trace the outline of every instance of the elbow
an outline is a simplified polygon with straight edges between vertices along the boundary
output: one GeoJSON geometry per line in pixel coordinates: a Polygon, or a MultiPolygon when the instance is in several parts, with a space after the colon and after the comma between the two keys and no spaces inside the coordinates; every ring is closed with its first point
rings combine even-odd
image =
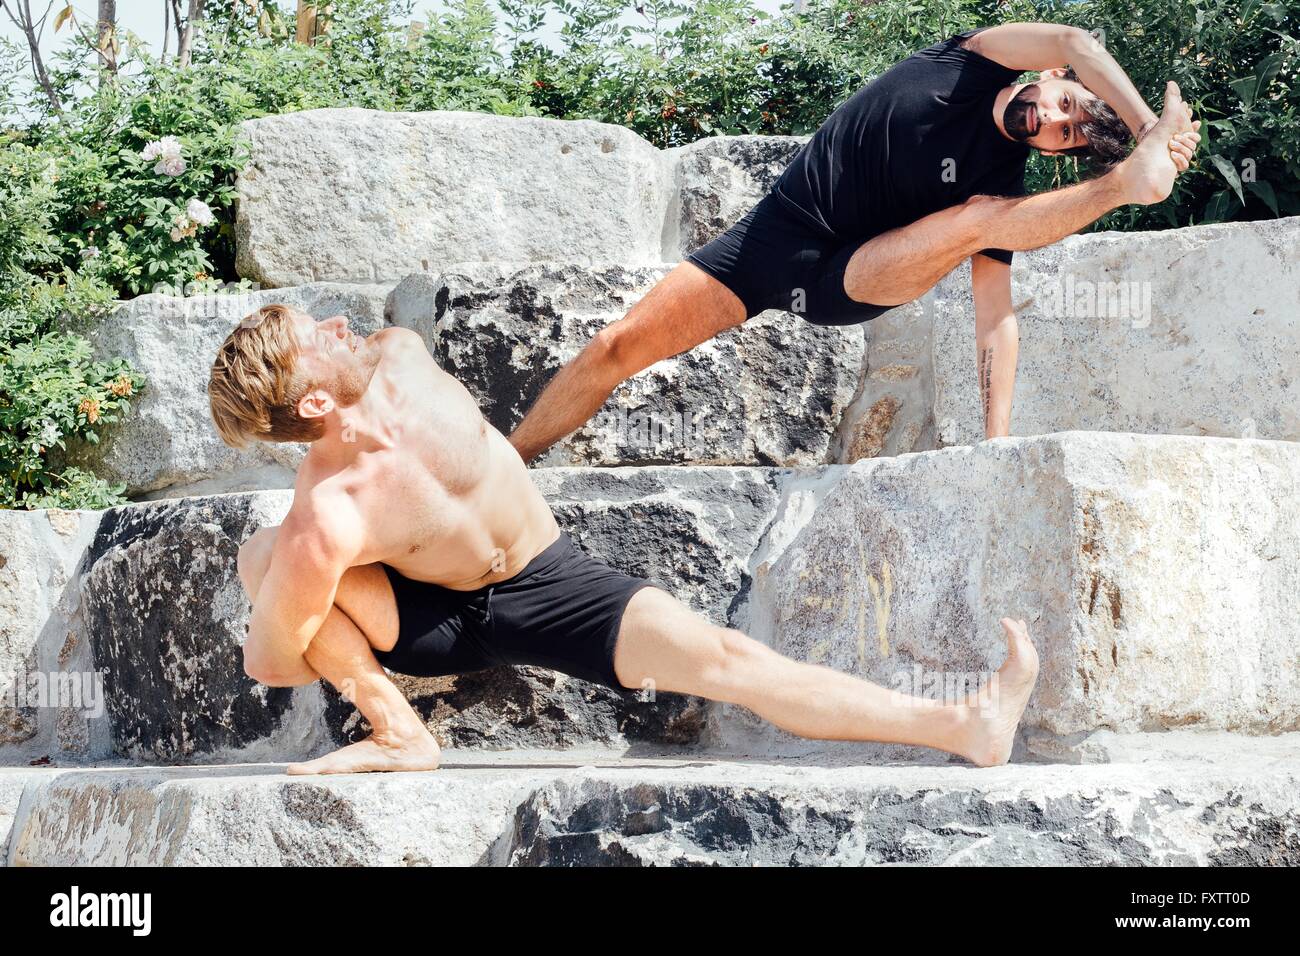
{"type": "Polygon", "coordinates": [[[1062,38],[1062,47],[1066,55],[1066,62],[1072,65],[1085,59],[1090,55],[1104,48],[1101,42],[1088,31],[1077,27],[1061,27],[1065,34],[1062,38]]]}

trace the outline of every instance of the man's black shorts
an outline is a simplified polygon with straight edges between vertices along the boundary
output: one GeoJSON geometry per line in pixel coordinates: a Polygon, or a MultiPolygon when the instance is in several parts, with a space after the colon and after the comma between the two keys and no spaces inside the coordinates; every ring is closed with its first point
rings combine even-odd
{"type": "Polygon", "coordinates": [[[374,653],[381,664],[394,672],[415,676],[439,676],[465,673],[503,665],[536,665],[620,690],[624,689],[614,674],[613,658],[624,610],[632,595],[652,582],[618,572],[579,551],[564,532],[558,539],[537,556],[514,578],[473,591],[459,591],[407,578],[388,565],[383,565],[394,590],[399,618],[399,637],[391,651],[374,653]]]}
{"type": "Polygon", "coordinates": [[[861,243],[846,243],[806,220],[770,192],[731,228],[686,258],[729,288],[744,303],[747,319],[767,309],[786,310],[820,325],[850,325],[870,320],[894,307],[856,302],[843,290],[846,264],[861,243]]]}

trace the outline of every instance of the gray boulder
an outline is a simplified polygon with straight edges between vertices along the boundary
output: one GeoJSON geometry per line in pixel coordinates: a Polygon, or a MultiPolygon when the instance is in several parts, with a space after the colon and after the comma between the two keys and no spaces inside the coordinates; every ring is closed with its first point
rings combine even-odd
{"type": "MultiPolygon", "coordinates": [[[[1022,730],[1069,744],[1100,728],[1129,733],[1189,726],[1256,734],[1300,729],[1300,567],[1290,543],[1300,538],[1300,446],[1293,443],[1066,432],[1032,439],[1003,439],[968,448],[860,462],[841,479],[793,544],[755,581],[755,633],[784,654],[834,667],[909,693],[952,700],[983,687],[1006,655],[999,617],[1024,617],[1041,656],[1041,673],[1022,730]]],[[[738,743],[749,725],[765,753],[811,746],[735,715],[723,720],[725,734],[738,743]]]]}
{"type": "Polygon", "coordinates": [[[731,226],[768,192],[808,139],[803,137],[742,135],[709,137],[688,145],[667,150],[666,157],[674,166],[674,193],[665,234],[665,259],[674,261],[701,247],[731,226]]]}
{"type": "Polygon", "coordinates": [[[556,260],[637,264],[661,262],[661,235],[668,199],[669,170],[660,151],[624,127],[585,121],[506,117],[468,112],[397,113],[356,109],[321,109],[264,117],[243,124],[251,145],[251,161],[240,177],[236,225],[237,267],[242,276],[275,287],[319,281],[381,282],[459,262],[556,260]]]}
{"type": "MultiPolygon", "coordinates": [[[[804,466],[822,463],[830,457],[834,433],[856,390],[862,362],[863,329],[818,327],[785,313],[768,312],[688,353],[663,361],[619,386],[603,409],[589,423],[538,461],[543,465],[605,465],[670,463],[804,466]]],[[[554,374],[605,325],[621,317],[663,273],[657,270],[614,267],[603,269],[539,264],[505,275],[490,271],[406,278],[394,291],[389,309],[392,323],[421,332],[438,363],[470,389],[492,425],[507,433],[514,428],[554,374]]]]}
{"type": "Polygon", "coordinates": [[[97,444],[78,443],[66,452],[64,460],[83,465],[109,481],[126,483],[128,497],[172,497],[261,488],[292,487],[294,472],[305,454],[305,445],[259,443],[243,452],[225,446],[213,425],[206,391],[212,363],[222,342],[242,318],[264,305],[280,302],[296,306],[321,319],[337,314],[348,315],[356,332],[367,335],[382,328],[388,287],[321,283],[288,289],[181,297],[154,293],[126,301],[88,333],[96,359],[125,358],[147,377],[146,388],[131,400],[130,412],[97,444]]]}
{"type": "Polygon", "coordinates": [[[1297,760],[1267,759],[1248,743],[1232,759],[1108,765],[1104,767],[1021,766],[979,770],[964,768],[817,766],[786,763],[635,758],[573,761],[533,753],[497,762],[491,755],[448,755],[437,773],[288,778],[277,767],[108,769],[67,773],[28,781],[14,820],[7,861],[11,865],[473,865],[497,866],[808,865],[1295,865],[1300,862],[1300,814],[1297,760]]]}
{"type": "MultiPolygon", "coordinates": [[[[1300,218],[1203,226],[1158,232],[1075,235],[1043,250],[1017,255],[1012,286],[1022,335],[1012,433],[1026,435],[1078,429],[1084,430],[1300,440],[1300,218]]],[[[974,372],[974,314],[966,265],[941,284],[934,297],[934,414],[941,444],[967,444],[983,437],[974,372]]]]}

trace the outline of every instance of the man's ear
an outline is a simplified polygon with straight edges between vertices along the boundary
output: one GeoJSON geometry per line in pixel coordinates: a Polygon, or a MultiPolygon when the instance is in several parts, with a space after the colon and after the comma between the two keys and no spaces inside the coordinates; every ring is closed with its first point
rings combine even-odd
{"type": "Polygon", "coordinates": [[[332,412],[336,407],[334,398],[327,392],[318,388],[304,395],[297,404],[297,412],[301,418],[312,419],[325,416],[332,412]]]}
{"type": "Polygon", "coordinates": [[[1069,71],[1069,67],[1059,67],[1041,71],[1039,76],[1040,80],[1059,79],[1064,79],[1069,71]]]}

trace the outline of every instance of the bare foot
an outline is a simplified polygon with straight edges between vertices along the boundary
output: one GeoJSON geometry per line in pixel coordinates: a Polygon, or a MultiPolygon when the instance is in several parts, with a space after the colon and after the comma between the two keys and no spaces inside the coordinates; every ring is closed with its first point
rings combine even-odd
{"type": "Polygon", "coordinates": [[[1126,201],[1144,205],[1161,202],[1170,195],[1179,170],[1170,152],[1171,142],[1180,134],[1193,132],[1191,111],[1182,100],[1177,84],[1170,80],[1165,91],[1164,109],[1158,122],[1143,138],[1134,150],[1115,170],[1121,181],[1126,201]]]}
{"type": "Polygon", "coordinates": [[[1008,655],[1002,667],[998,670],[993,688],[996,696],[972,697],[968,701],[971,710],[968,732],[970,739],[962,754],[978,766],[985,767],[1005,764],[1010,756],[1016,730],[1037,678],[1039,667],[1037,651],[1029,637],[1025,622],[1003,617],[1001,623],[1007,635],[1008,655]]]}
{"type": "Polygon", "coordinates": [[[440,761],[440,748],[430,733],[421,726],[420,732],[404,736],[400,740],[391,738],[378,740],[375,735],[319,758],[287,767],[286,773],[292,775],[360,773],[365,772],[429,771],[437,769],[440,761]]]}

